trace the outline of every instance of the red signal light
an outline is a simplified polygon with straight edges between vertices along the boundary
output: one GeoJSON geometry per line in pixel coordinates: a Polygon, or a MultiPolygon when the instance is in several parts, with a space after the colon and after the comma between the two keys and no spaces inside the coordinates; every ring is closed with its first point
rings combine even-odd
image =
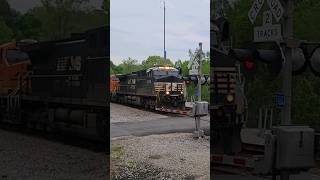
{"type": "Polygon", "coordinates": [[[255,65],[253,61],[250,59],[245,59],[243,63],[244,64],[244,68],[249,71],[253,70],[255,65]]]}

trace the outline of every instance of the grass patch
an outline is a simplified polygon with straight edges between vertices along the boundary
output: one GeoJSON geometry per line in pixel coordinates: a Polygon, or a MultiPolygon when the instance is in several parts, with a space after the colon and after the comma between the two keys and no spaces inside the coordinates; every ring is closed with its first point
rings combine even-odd
{"type": "Polygon", "coordinates": [[[111,148],[111,159],[116,160],[118,160],[122,158],[124,154],[124,150],[122,146],[118,145],[112,145],[111,148]]]}

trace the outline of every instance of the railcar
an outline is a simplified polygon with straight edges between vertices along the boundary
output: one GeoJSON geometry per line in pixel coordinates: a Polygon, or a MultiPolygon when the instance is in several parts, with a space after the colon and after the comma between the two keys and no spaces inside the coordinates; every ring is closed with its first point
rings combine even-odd
{"type": "Polygon", "coordinates": [[[28,71],[27,68],[30,63],[29,56],[25,53],[20,51],[18,47],[16,42],[10,42],[0,46],[0,95],[8,95],[14,91],[18,85],[19,81],[19,79],[23,78],[28,75],[28,71]]]}
{"type": "Polygon", "coordinates": [[[1,96],[0,107],[1,121],[11,123],[18,124],[24,127],[33,128],[73,135],[101,141],[106,141],[108,136],[108,126],[109,122],[108,118],[109,108],[107,90],[109,85],[108,81],[109,43],[109,31],[107,26],[86,31],[85,33],[73,34],[70,38],[56,41],[48,41],[29,44],[20,44],[20,50],[28,55],[30,62],[27,68],[28,72],[28,76],[20,79],[21,81],[16,87],[15,92],[5,96],[1,96]]]}
{"type": "Polygon", "coordinates": [[[120,103],[126,104],[130,104],[145,107],[146,109],[150,109],[158,111],[162,111],[171,113],[186,114],[185,107],[185,94],[186,90],[184,80],[180,77],[179,72],[176,68],[170,67],[162,67],[158,66],[143,70],[142,70],[128,74],[120,75],[116,75],[119,80],[119,87],[114,96],[113,95],[113,100],[120,103]]]}

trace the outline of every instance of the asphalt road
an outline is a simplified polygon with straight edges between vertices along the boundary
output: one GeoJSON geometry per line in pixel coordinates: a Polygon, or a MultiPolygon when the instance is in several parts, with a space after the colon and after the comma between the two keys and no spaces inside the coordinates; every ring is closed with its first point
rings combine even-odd
{"type": "MultiPolygon", "coordinates": [[[[180,133],[184,133],[193,132],[195,127],[195,123],[193,118],[189,117],[167,117],[169,118],[164,118],[149,120],[151,121],[133,122],[125,122],[111,123],[111,138],[123,136],[131,136],[129,135],[138,136],[143,136],[155,134],[159,134],[180,133]]],[[[201,128],[206,131],[204,133],[209,135],[209,130],[210,124],[208,120],[210,118],[206,117],[205,116],[206,121],[201,121],[201,128]]]]}
{"type": "MultiPolygon", "coordinates": [[[[111,138],[119,137],[124,136],[144,136],[156,134],[182,133],[190,133],[194,131],[195,127],[195,122],[194,118],[187,116],[181,117],[177,116],[173,116],[169,114],[160,114],[155,112],[147,111],[141,109],[135,108],[113,103],[110,103],[110,116],[111,118],[110,131],[111,138]]],[[[205,132],[206,136],[210,134],[209,130],[210,124],[210,117],[206,116],[201,118],[201,127],[205,132]]]]}

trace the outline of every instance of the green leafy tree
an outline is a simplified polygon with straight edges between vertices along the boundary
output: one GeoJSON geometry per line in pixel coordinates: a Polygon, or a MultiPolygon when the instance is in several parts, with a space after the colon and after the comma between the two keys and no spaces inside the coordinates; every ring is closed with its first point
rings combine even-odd
{"type": "Polygon", "coordinates": [[[12,40],[13,38],[13,33],[11,29],[6,25],[5,21],[1,18],[0,19],[0,41],[1,45],[3,43],[5,43],[12,40]]]}
{"type": "Polygon", "coordinates": [[[2,17],[5,22],[6,22],[7,24],[10,19],[11,15],[11,11],[9,3],[8,4],[7,0],[0,0],[0,17],[2,17]]]}
{"type": "Polygon", "coordinates": [[[177,62],[176,60],[175,67],[180,67],[182,72],[181,76],[182,75],[183,76],[187,76],[189,73],[188,64],[190,63],[187,61],[178,60],[177,62]]]}
{"type": "Polygon", "coordinates": [[[122,61],[123,62],[119,65],[122,70],[122,73],[126,74],[129,73],[137,71],[142,69],[142,66],[138,64],[138,61],[129,57],[129,58],[126,59],[122,61]]]}
{"type": "Polygon", "coordinates": [[[31,39],[40,39],[38,38],[42,36],[41,28],[42,30],[42,24],[40,20],[35,15],[31,10],[23,15],[20,15],[17,19],[16,25],[17,29],[17,39],[22,39],[26,38],[31,39]]]}

